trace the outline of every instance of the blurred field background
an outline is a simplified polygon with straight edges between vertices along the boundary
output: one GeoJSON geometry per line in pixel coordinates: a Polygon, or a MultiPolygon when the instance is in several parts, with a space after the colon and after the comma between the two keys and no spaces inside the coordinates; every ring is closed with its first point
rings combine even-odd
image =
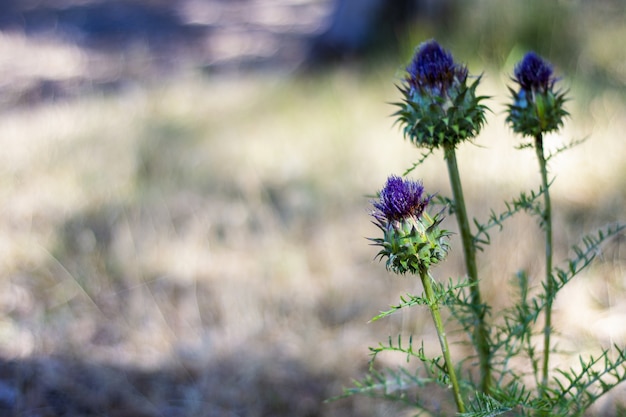
{"type": "MultiPolygon", "coordinates": [[[[540,180],[533,152],[512,149],[520,142],[504,124],[503,112],[514,64],[530,48],[551,60],[572,98],[567,107],[571,114],[562,133],[547,140],[555,148],[575,138],[590,140],[553,160],[556,260],[563,259],[581,236],[607,223],[626,220],[626,48],[626,1],[467,1],[427,2],[404,24],[382,25],[365,44],[324,57],[311,53],[329,26],[334,6],[330,0],[3,1],[0,14],[0,416],[364,416],[413,415],[390,404],[360,398],[324,403],[367,369],[368,348],[399,333],[424,338],[427,350],[436,351],[429,316],[417,309],[368,325],[368,320],[407,292],[421,292],[418,282],[388,275],[365,238],[378,234],[369,217],[369,199],[391,174],[402,174],[421,153],[404,140],[390,115],[398,95],[395,87],[417,43],[434,36],[475,74],[485,73],[479,93],[491,96],[487,126],[475,142],[459,148],[460,165],[471,216],[484,220],[522,190],[537,189],[540,180]]],[[[623,239],[612,240],[593,267],[562,293],[555,306],[560,349],[577,354],[626,343],[626,256],[623,239]]],[[[535,221],[522,214],[492,235],[493,243],[479,258],[484,294],[498,308],[514,293],[509,281],[520,268],[541,277],[542,238],[535,221]]],[[[449,195],[445,165],[438,154],[411,175],[423,179],[428,191],[449,195]]],[[[450,260],[435,272],[440,279],[462,275],[461,249],[455,236],[450,260]]],[[[623,389],[593,410],[597,416],[623,415],[623,389]]],[[[456,345],[457,357],[472,353],[456,345]]],[[[445,226],[454,231],[456,222],[449,218],[445,226]]],[[[390,367],[404,359],[388,357],[390,367]]],[[[564,354],[563,363],[577,361],[564,354]]]]}

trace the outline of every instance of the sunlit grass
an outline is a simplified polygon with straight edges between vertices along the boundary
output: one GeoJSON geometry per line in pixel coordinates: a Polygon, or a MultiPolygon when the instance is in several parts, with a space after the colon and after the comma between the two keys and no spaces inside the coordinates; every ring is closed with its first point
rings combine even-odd
{"type": "MultiPolygon", "coordinates": [[[[373,258],[375,251],[364,238],[374,230],[368,217],[369,197],[390,173],[401,174],[420,155],[391,123],[397,93],[390,80],[397,68],[381,67],[367,73],[343,69],[307,77],[258,76],[219,78],[192,74],[157,85],[146,85],[115,95],[97,95],[15,109],[0,116],[0,223],[1,287],[0,352],[9,359],[61,353],[90,362],[156,369],[172,363],[192,368],[237,357],[287,358],[314,372],[332,376],[328,397],[368,362],[366,346],[401,328],[405,333],[430,332],[420,318],[404,316],[366,326],[366,322],[400,293],[417,289],[418,283],[390,277],[373,258]]],[[[620,134],[626,129],[625,102],[608,91],[586,105],[572,105],[573,116],[562,137],[548,138],[558,143],[589,136],[589,141],[554,160],[552,167],[557,176],[553,196],[561,214],[555,236],[557,260],[580,234],[602,224],[626,217],[625,144],[620,134]]],[[[533,152],[513,150],[517,140],[504,125],[505,78],[486,73],[483,93],[492,96],[488,127],[473,145],[464,145],[458,153],[471,216],[480,218],[522,189],[537,188],[533,152]]],[[[581,348],[591,336],[603,342],[623,343],[626,335],[619,323],[624,317],[624,296],[614,289],[624,289],[624,249],[617,243],[585,281],[572,288],[571,298],[557,300],[555,313],[568,348],[581,348]]],[[[532,220],[523,217],[511,223],[479,259],[485,294],[499,305],[506,302],[508,282],[519,267],[540,271],[534,248],[518,246],[518,236],[536,233],[538,246],[542,235],[532,220]]],[[[412,174],[423,179],[427,191],[448,194],[445,167],[435,157],[412,174]]],[[[462,271],[458,241],[453,238],[452,260],[437,274],[452,277],[462,271]]],[[[254,374],[254,366],[247,364],[244,373],[254,374]]]]}

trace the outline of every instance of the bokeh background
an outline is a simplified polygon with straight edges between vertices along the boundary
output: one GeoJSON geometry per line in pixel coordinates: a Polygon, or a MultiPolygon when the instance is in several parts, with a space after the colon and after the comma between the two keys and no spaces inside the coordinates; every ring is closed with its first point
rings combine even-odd
{"type": "MultiPolygon", "coordinates": [[[[538,189],[538,170],[532,152],[513,149],[521,141],[504,124],[507,91],[514,64],[531,48],[551,61],[572,99],[566,105],[571,114],[563,131],[546,139],[555,148],[577,138],[589,140],[552,160],[556,260],[564,259],[581,236],[605,224],[626,219],[626,2],[618,0],[418,0],[392,2],[325,0],[4,0],[0,6],[0,416],[366,416],[413,415],[395,405],[361,398],[324,403],[366,372],[369,347],[400,333],[424,339],[427,350],[437,352],[427,312],[415,309],[372,324],[367,321],[407,292],[422,291],[415,280],[388,275],[365,238],[378,234],[369,217],[369,199],[391,174],[402,174],[421,154],[403,139],[392,117],[397,85],[417,43],[434,37],[483,80],[478,93],[490,96],[488,124],[474,143],[459,147],[459,162],[471,216],[483,220],[522,190],[538,189]]],[[[555,306],[560,349],[575,355],[626,343],[626,256],[623,238],[611,241],[592,268],[561,293],[555,306]]],[[[516,270],[528,270],[534,285],[540,284],[542,243],[536,221],[523,214],[508,222],[478,259],[486,298],[500,309],[515,295],[511,282],[516,270]]],[[[422,179],[428,191],[450,195],[442,155],[435,155],[411,175],[422,179]]],[[[460,245],[455,235],[450,260],[436,271],[438,278],[458,277],[463,272],[460,245]]],[[[624,390],[618,390],[591,413],[600,416],[623,415],[624,390]]],[[[385,357],[381,365],[403,364],[403,358],[385,357]]],[[[457,358],[472,354],[460,345],[454,345],[457,358]]],[[[563,355],[561,364],[577,363],[575,356],[563,355]]],[[[445,227],[456,230],[450,218],[445,227]]]]}

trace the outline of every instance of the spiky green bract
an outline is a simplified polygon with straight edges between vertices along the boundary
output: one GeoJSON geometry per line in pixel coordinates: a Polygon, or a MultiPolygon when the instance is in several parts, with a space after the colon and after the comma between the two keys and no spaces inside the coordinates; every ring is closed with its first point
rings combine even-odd
{"type": "Polygon", "coordinates": [[[424,211],[432,197],[425,195],[423,186],[421,182],[390,175],[383,189],[379,193],[379,200],[372,203],[374,207],[372,214],[375,223],[383,233],[383,238],[369,239],[382,248],[376,256],[382,258],[387,258],[386,266],[388,270],[401,274],[409,273],[416,274],[427,271],[430,266],[438,263],[445,258],[448,250],[447,239],[450,233],[438,227],[444,217],[439,214],[432,217],[424,211]]]}
{"type": "Polygon", "coordinates": [[[522,134],[524,136],[535,137],[539,134],[553,132],[559,130],[563,125],[563,119],[570,114],[563,107],[564,102],[566,101],[565,92],[559,90],[553,91],[530,93],[522,89],[517,92],[510,88],[508,88],[513,98],[513,104],[508,105],[508,115],[506,120],[511,126],[514,132],[522,134]]]}
{"type": "Polygon", "coordinates": [[[516,67],[513,79],[519,86],[518,90],[508,87],[514,102],[508,105],[507,121],[515,132],[526,136],[535,137],[541,134],[556,131],[563,125],[563,119],[570,114],[564,108],[567,92],[554,88],[558,79],[554,77],[551,65],[533,52],[528,52],[516,67]]]}
{"type": "Polygon", "coordinates": [[[403,127],[404,136],[417,146],[427,148],[454,147],[460,142],[473,138],[478,134],[485,122],[485,106],[480,103],[487,97],[476,95],[476,89],[482,77],[478,77],[468,86],[468,71],[465,66],[455,63],[450,53],[445,51],[435,40],[422,43],[417,49],[414,59],[407,68],[407,75],[402,86],[397,86],[403,96],[402,102],[394,104],[401,108],[394,115],[403,127]]]}
{"type": "Polygon", "coordinates": [[[382,259],[387,257],[386,269],[398,274],[417,274],[430,268],[446,258],[449,248],[448,243],[449,231],[438,228],[444,217],[439,214],[432,217],[427,213],[423,213],[419,218],[409,217],[400,220],[388,221],[384,219],[378,219],[374,223],[383,231],[383,238],[369,239],[381,248],[376,257],[382,259]]]}

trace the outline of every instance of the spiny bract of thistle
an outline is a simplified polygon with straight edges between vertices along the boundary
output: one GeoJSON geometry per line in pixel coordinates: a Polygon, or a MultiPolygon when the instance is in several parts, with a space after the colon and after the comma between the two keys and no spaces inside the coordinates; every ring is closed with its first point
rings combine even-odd
{"type": "Polygon", "coordinates": [[[449,248],[447,243],[449,232],[438,228],[443,218],[438,215],[432,217],[424,211],[432,197],[425,195],[422,183],[410,180],[406,180],[396,176],[390,176],[379,194],[379,200],[373,202],[374,209],[372,213],[376,224],[383,233],[383,237],[371,239],[374,245],[382,247],[377,255],[380,259],[387,258],[386,265],[387,269],[399,274],[411,273],[416,274],[427,271],[431,266],[437,264],[445,258],[449,248]]]}
{"type": "Polygon", "coordinates": [[[480,102],[487,97],[475,95],[480,80],[480,76],[468,87],[468,71],[465,66],[455,63],[451,54],[445,50],[433,39],[419,45],[412,61],[406,69],[407,75],[402,86],[398,87],[403,95],[403,101],[395,104],[401,108],[394,115],[403,127],[404,136],[417,146],[427,148],[454,147],[462,141],[476,137],[485,122],[484,114],[486,107],[480,102]]]}
{"type": "Polygon", "coordinates": [[[517,91],[509,87],[514,103],[508,105],[508,115],[506,120],[512,127],[514,131],[525,136],[535,137],[541,134],[558,130],[563,124],[563,118],[569,114],[564,110],[563,105],[566,100],[564,92],[554,88],[558,79],[553,76],[553,67],[534,52],[528,52],[515,68],[513,80],[520,86],[517,91]]]}

